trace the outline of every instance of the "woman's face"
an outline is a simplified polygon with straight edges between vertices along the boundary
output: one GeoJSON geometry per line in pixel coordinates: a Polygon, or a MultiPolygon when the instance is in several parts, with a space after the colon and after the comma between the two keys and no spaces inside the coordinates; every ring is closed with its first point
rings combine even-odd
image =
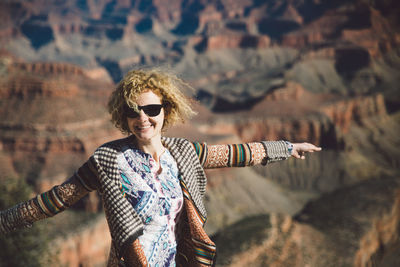
{"type": "Polygon", "coordinates": [[[130,130],[132,134],[136,136],[138,142],[143,144],[151,142],[151,140],[161,138],[161,131],[163,126],[164,120],[164,109],[163,107],[158,115],[152,116],[151,112],[147,112],[151,115],[145,114],[146,106],[151,105],[159,105],[162,103],[160,97],[149,90],[144,92],[139,95],[136,102],[139,107],[139,113],[137,117],[133,118],[127,117],[127,122],[130,130]],[[143,109],[140,107],[144,107],[143,109]]]}

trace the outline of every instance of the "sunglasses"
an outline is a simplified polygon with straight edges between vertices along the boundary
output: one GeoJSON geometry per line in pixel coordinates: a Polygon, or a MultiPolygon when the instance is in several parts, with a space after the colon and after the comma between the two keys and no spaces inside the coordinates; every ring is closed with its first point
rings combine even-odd
{"type": "MultiPolygon", "coordinates": [[[[154,117],[159,115],[163,106],[162,104],[150,104],[152,105],[138,106],[137,105],[138,111],[143,110],[143,111],[146,115],[150,117],[154,117]]],[[[139,117],[139,113],[134,110],[135,109],[128,107],[130,106],[125,105],[124,107],[124,111],[127,117],[131,118],[135,118],[139,117]]]]}

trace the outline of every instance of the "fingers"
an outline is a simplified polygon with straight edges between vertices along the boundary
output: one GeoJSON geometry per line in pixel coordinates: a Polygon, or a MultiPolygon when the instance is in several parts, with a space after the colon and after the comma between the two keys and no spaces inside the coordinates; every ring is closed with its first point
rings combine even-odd
{"type": "Polygon", "coordinates": [[[296,154],[298,155],[291,155],[294,157],[298,159],[305,159],[305,157],[306,156],[302,155],[296,154]]]}
{"type": "Polygon", "coordinates": [[[298,151],[297,149],[293,149],[292,153],[291,157],[292,156],[298,159],[305,159],[305,157],[303,153],[298,151]]]}
{"type": "Polygon", "coordinates": [[[296,154],[292,154],[292,156],[298,159],[305,159],[305,156],[303,155],[301,155],[297,153],[296,154]]]}
{"type": "Polygon", "coordinates": [[[303,143],[303,146],[300,147],[301,150],[305,152],[310,152],[319,151],[323,149],[321,148],[309,143],[303,143]]]}
{"type": "Polygon", "coordinates": [[[298,151],[305,152],[311,152],[320,151],[323,149],[320,147],[318,147],[312,144],[308,143],[298,143],[300,144],[296,144],[298,149],[298,151]]]}
{"type": "Polygon", "coordinates": [[[322,148],[309,143],[294,143],[293,146],[292,156],[299,159],[305,159],[305,154],[306,152],[309,153],[317,152],[322,150],[322,148]]]}

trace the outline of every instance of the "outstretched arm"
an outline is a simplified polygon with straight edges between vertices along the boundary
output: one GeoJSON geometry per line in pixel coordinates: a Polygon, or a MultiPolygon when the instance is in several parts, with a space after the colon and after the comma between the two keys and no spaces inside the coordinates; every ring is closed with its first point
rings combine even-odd
{"type": "Polygon", "coordinates": [[[97,185],[95,180],[95,176],[90,165],[90,159],[71,177],[63,183],[54,187],[50,190],[39,195],[25,202],[20,203],[4,211],[0,211],[0,233],[5,234],[20,228],[28,227],[36,221],[50,217],[55,215],[69,207],[75,203],[89,192],[95,189],[97,185]]]}
{"type": "Polygon", "coordinates": [[[309,152],[320,151],[320,148],[308,143],[296,143],[292,144],[286,141],[264,141],[262,142],[256,142],[240,144],[220,145],[208,145],[204,143],[200,143],[194,142],[193,145],[195,150],[198,155],[203,168],[241,167],[247,166],[251,166],[259,164],[265,165],[265,164],[286,159],[292,156],[304,159],[304,153],[309,152]]]}

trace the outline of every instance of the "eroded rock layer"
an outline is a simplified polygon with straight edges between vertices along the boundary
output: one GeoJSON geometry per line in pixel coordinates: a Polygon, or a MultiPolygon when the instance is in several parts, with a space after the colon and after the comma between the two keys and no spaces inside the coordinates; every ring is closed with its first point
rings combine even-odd
{"type": "MultiPolygon", "coordinates": [[[[396,1],[299,1],[293,0],[271,1],[191,1],[171,0],[165,1],[125,0],[35,1],[1,1],[0,6],[0,170],[4,177],[23,177],[40,192],[66,180],[100,144],[122,136],[110,124],[105,105],[109,94],[117,82],[129,68],[147,66],[166,66],[192,85],[195,90],[187,93],[199,100],[195,105],[198,115],[184,125],[171,129],[165,134],[210,143],[233,143],[283,139],[300,142],[309,141],[324,147],[322,152],[310,155],[303,161],[290,160],[265,167],[208,171],[208,194],[205,201],[210,214],[206,228],[219,244],[218,266],[375,266],[397,266],[399,250],[398,182],[400,162],[400,118],[398,113],[400,106],[399,6],[396,1]]],[[[104,264],[109,238],[103,218],[90,219],[71,230],[67,218],[55,216],[53,224],[71,231],[54,242],[60,247],[60,262],[71,265],[94,266],[104,264]]],[[[94,192],[74,207],[95,213],[103,211],[98,196],[94,192]]],[[[84,216],[68,214],[74,220],[84,216]]]]}

